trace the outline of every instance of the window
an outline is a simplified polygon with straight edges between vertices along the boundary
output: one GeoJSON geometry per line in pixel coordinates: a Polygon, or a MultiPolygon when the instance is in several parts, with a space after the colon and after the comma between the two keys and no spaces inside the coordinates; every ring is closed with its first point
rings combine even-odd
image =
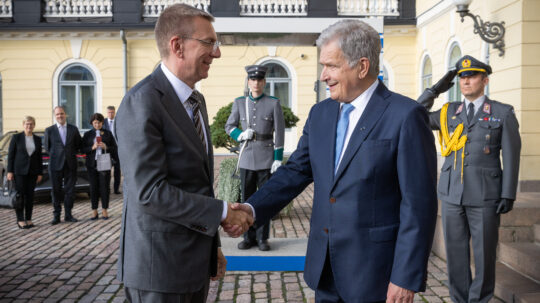
{"type": "MultiPolygon", "coordinates": [[[[460,48],[457,44],[458,43],[454,43],[451,47],[450,50],[447,70],[449,71],[455,69],[455,65],[456,63],[462,56],[460,48]]],[[[459,78],[456,76],[453,81],[454,82],[454,86],[449,90],[448,96],[448,100],[451,102],[457,101],[461,101],[461,93],[459,85],[459,78]]]]}
{"type": "Polygon", "coordinates": [[[80,131],[92,128],[89,119],[92,114],[96,112],[96,83],[95,78],[91,71],[82,64],[73,64],[68,66],[60,73],[59,88],[59,105],[64,106],[66,110],[67,119],[68,123],[76,125],[80,131]]]}
{"type": "Polygon", "coordinates": [[[421,79],[422,77],[422,82],[421,93],[426,89],[432,86],[432,64],[430,59],[429,56],[425,56],[425,58],[423,64],[422,74],[421,79]]]}
{"type": "Polygon", "coordinates": [[[385,65],[383,65],[383,76],[382,80],[384,84],[388,89],[389,87],[389,76],[388,71],[385,65]]]}
{"type": "Polygon", "coordinates": [[[266,81],[265,94],[276,97],[280,100],[281,105],[291,108],[291,79],[289,73],[285,67],[279,63],[275,61],[268,61],[261,64],[268,68],[266,75],[266,81]]]}

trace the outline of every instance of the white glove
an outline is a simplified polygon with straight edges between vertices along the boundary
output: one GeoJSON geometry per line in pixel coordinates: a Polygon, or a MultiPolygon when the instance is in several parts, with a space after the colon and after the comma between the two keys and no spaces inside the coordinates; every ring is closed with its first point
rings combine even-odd
{"type": "Polygon", "coordinates": [[[273,174],[282,164],[282,161],[276,160],[274,160],[272,164],[270,172],[273,174]]]}
{"type": "Polygon", "coordinates": [[[249,128],[247,129],[241,133],[240,134],[237,139],[240,142],[247,140],[249,140],[253,138],[254,130],[249,128]]]}

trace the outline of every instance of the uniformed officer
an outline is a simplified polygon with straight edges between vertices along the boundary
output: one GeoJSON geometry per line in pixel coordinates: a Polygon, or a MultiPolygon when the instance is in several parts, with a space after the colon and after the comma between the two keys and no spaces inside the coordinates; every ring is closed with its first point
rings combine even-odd
{"type": "Polygon", "coordinates": [[[464,56],[456,64],[456,70],[449,72],[437,83],[422,94],[418,101],[430,110],[436,97],[447,90],[453,85],[452,80],[457,72],[461,91],[465,98],[464,102],[447,102],[440,110],[430,113],[430,121],[432,129],[440,131],[441,153],[445,160],[441,170],[438,188],[438,195],[442,205],[442,220],[446,247],[450,294],[453,302],[488,302],[494,294],[496,253],[500,215],[511,210],[516,196],[521,144],[517,120],[512,106],[487,98],[483,92],[489,81],[488,75],[492,72],[491,67],[470,56],[464,56]],[[474,280],[471,276],[469,242],[472,237],[472,242],[475,267],[474,280]],[[502,168],[500,158],[502,152],[502,168]]]}
{"type": "MultiPolygon", "coordinates": [[[[265,77],[267,68],[260,65],[245,66],[248,76],[248,85],[250,92],[248,96],[236,98],[233,104],[232,110],[225,127],[226,132],[234,139],[242,143],[238,164],[242,186],[242,202],[244,202],[269,179],[270,175],[281,165],[283,158],[284,134],[284,119],[279,99],[263,94],[266,83],[265,77]]],[[[262,251],[270,250],[267,240],[269,236],[269,222],[256,229],[252,227],[244,234],[244,240],[238,244],[238,249],[248,249],[255,245],[262,251]]]]}

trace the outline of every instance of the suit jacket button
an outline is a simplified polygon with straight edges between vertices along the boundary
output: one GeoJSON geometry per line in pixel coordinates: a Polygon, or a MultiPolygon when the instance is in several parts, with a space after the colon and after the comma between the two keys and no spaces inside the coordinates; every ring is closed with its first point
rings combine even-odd
{"type": "Polygon", "coordinates": [[[328,229],[327,228],[323,228],[324,231],[327,235],[328,233],[328,229]]]}
{"type": "Polygon", "coordinates": [[[331,202],[329,203],[335,203],[336,202],[336,198],[335,197],[331,197],[329,201],[331,202]]]}

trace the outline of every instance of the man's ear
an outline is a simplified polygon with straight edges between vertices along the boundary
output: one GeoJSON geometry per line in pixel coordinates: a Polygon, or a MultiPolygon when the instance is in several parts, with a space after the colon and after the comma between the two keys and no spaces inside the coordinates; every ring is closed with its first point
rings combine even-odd
{"type": "Polygon", "coordinates": [[[370,63],[368,59],[364,57],[360,58],[356,66],[356,67],[358,71],[358,75],[359,79],[364,79],[368,74],[370,63]]]}
{"type": "Polygon", "coordinates": [[[183,51],[184,45],[182,39],[181,39],[177,36],[173,36],[169,41],[169,46],[170,54],[174,55],[178,57],[182,57],[183,55],[183,51]]]}

